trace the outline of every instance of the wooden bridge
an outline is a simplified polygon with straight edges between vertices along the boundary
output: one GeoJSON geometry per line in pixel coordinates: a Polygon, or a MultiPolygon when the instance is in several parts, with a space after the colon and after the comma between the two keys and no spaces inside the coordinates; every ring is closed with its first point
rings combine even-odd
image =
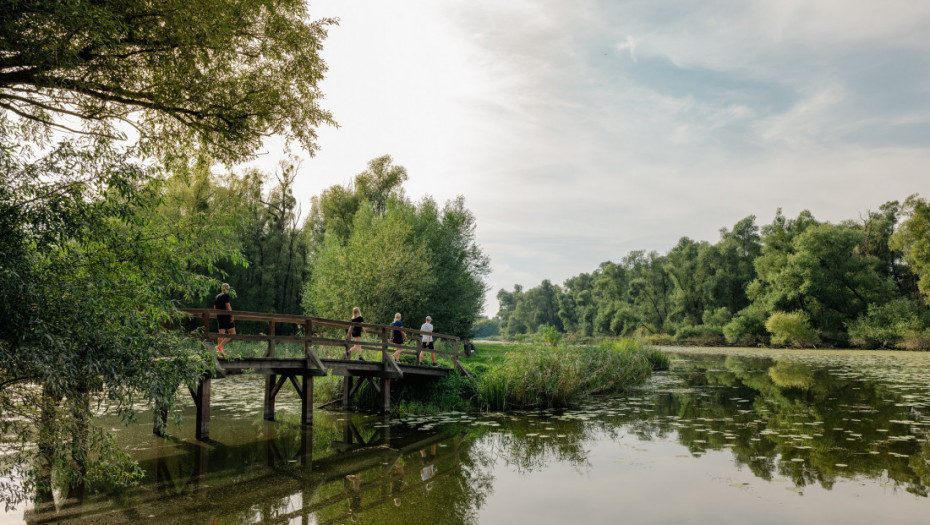
{"type": "MultiPolygon", "coordinates": [[[[358,323],[288,314],[276,314],[208,309],[182,309],[184,313],[199,319],[202,324],[201,338],[209,344],[220,338],[241,341],[263,342],[267,345],[261,357],[217,357],[213,374],[206,375],[196,387],[190,389],[196,408],[196,436],[198,440],[209,440],[211,381],[249,370],[265,375],[264,400],[264,420],[274,421],[275,415],[275,398],[287,382],[294,387],[301,401],[301,424],[312,425],[313,405],[313,378],[330,374],[344,377],[342,405],[345,410],[351,408],[353,398],[366,381],[381,395],[381,411],[390,412],[392,384],[404,381],[426,381],[438,379],[455,371],[468,376],[460,361],[460,338],[433,332],[428,333],[437,342],[445,342],[452,350],[444,350],[439,343],[436,349],[423,351],[451,357],[452,369],[399,363],[390,355],[399,349],[402,354],[420,353],[420,346],[399,345],[391,342],[391,332],[399,329],[417,344],[425,333],[411,328],[374,324],[358,323]],[[221,334],[211,329],[211,321],[218,315],[232,315],[235,321],[250,321],[267,324],[267,330],[260,335],[221,334]],[[371,357],[371,351],[378,352],[378,360],[329,359],[318,356],[315,347],[344,347],[346,355],[356,344],[371,357]],[[298,357],[276,356],[276,345],[286,343],[302,345],[303,349],[298,357]],[[352,341],[347,335],[352,327],[361,327],[367,335],[375,334],[376,340],[352,341]],[[278,335],[275,328],[280,324],[296,325],[295,335],[278,335]]],[[[155,424],[155,433],[161,433],[167,420],[167,411],[161,413],[162,425],[155,424]]]]}

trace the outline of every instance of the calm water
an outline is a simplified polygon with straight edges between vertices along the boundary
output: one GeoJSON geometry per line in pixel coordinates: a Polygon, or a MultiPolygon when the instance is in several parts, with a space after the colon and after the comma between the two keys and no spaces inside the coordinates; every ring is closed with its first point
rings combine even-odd
{"type": "Polygon", "coordinates": [[[167,441],[151,436],[149,425],[113,428],[141,463],[147,475],[144,486],[119,493],[87,496],[82,504],[60,499],[2,515],[2,522],[253,524],[395,523],[399,524],[468,523],[711,523],[733,524],[836,523],[929,523],[930,514],[930,354],[686,349],[673,349],[673,370],[655,375],[647,385],[624,396],[598,400],[566,412],[538,411],[511,415],[450,413],[437,416],[388,420],[375,416],[318,411],[311,432],[297,426],[296,397],[279,397],[279,422],[261,422],[261,383],[259,378],[240,377],[214,382],[211,444],[200,444],[193,439],[192,418],[167,441]]]}

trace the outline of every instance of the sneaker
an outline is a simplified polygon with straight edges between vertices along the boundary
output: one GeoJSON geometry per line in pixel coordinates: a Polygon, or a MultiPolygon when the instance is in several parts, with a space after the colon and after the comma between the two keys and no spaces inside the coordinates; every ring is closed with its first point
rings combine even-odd
{"type": "Polygon", "coordinates": [[[365,361],[365,360],[360,354],[358,357],[359,362],[360,361],[365,361]]]}
{"type": "Polygon", "coordinates": [[[434,363],[430,366],[434,367],[438,367],[441,366],[437,363],[434,363]]]}
{"type": "Polygon", "coordinates": [[[343,359],[347,360],[351,359],[351,355],[350,351],[346,351],[343,357],[343,359]]]}

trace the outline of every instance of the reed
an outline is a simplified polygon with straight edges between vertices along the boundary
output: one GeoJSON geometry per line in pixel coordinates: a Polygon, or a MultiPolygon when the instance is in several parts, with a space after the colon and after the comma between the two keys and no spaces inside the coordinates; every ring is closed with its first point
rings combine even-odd
{"type": "Polygon", "coordinates": [[[601,343],[595,346],[536,346],[522,345],[511,347],[504,360],[476,378],[476,388],[481,408],[491,410],[544,406],[553,408],[566,406],[586,396],[615,393],[642,382],[651,374],[653,363],[662,360],[641,344],[631,338],[601,343]]]}

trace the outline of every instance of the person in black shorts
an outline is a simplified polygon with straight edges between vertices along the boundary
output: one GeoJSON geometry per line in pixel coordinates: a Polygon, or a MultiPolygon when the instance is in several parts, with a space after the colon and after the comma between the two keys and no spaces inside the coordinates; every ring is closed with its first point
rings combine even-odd
{"type": "MultiPolygon", "coordinates": [[[[347,331],[346,337],[352,339],[359,342],[364,329],[360,326],[351,326],[347,331]]],[[[362,350],[361,345],[357,344],[350,349],[346,351],[345,358],[347,359],[351,359],[352,353],[357,350],[358,354],[358,360],[364,360],[361,354],[362,350]]],[[[354,307],[352,313],[353,317],[351,320],[352,323],[363,323],[364,320],[358,307],[354,307]]]]}
{"type": "MultiPolygon", "coordinates": [[[[232,311],[230,295],[229,296],[230,286],[228,283],[223,283],[221,289],[221,293],[217,295],[214,301],[214,310],[232,311]]],[[[236,333],[233,317],[230,315],[221,315],[217,314],[218,328],[218,332],[222,334],[226,333],[235,335],[236,333]]],[[[224,345],[232,339],[229,338],[218,338],[216,349],[219,356],[224,356],[224,345]]]]}
{"type": "MultiPolygon", "coordinates": [[[[398,345],[403,345],[407,340],[406,334],[403,330],[393,329],[392,332],[391,343],[398,345]]],[[[394,315],[394,322],[390,325],[393,327],[400,328],[404,327],[401,321],[401,315],[399,312],[394,315]]],[[[394,361],[399,361],[400,355],[402,350],[401,348],[397,348],[393,355],[394,361]]]]}
{"type": "MultiPolygon", "coordinates": [[[[417,365],[421,365],[424,357],[425,350],[434,350],[434,341],[432,336],[430,335],[434,329],[431,316],[426,316],[426,322],[421,325],[420,331],[423,332],[421,344],[421,349],[418,355],[417,365]]],[[[436,353],[431,351],[432,366],[437,367],[439,366],[436,360],[436,353]]]]}

